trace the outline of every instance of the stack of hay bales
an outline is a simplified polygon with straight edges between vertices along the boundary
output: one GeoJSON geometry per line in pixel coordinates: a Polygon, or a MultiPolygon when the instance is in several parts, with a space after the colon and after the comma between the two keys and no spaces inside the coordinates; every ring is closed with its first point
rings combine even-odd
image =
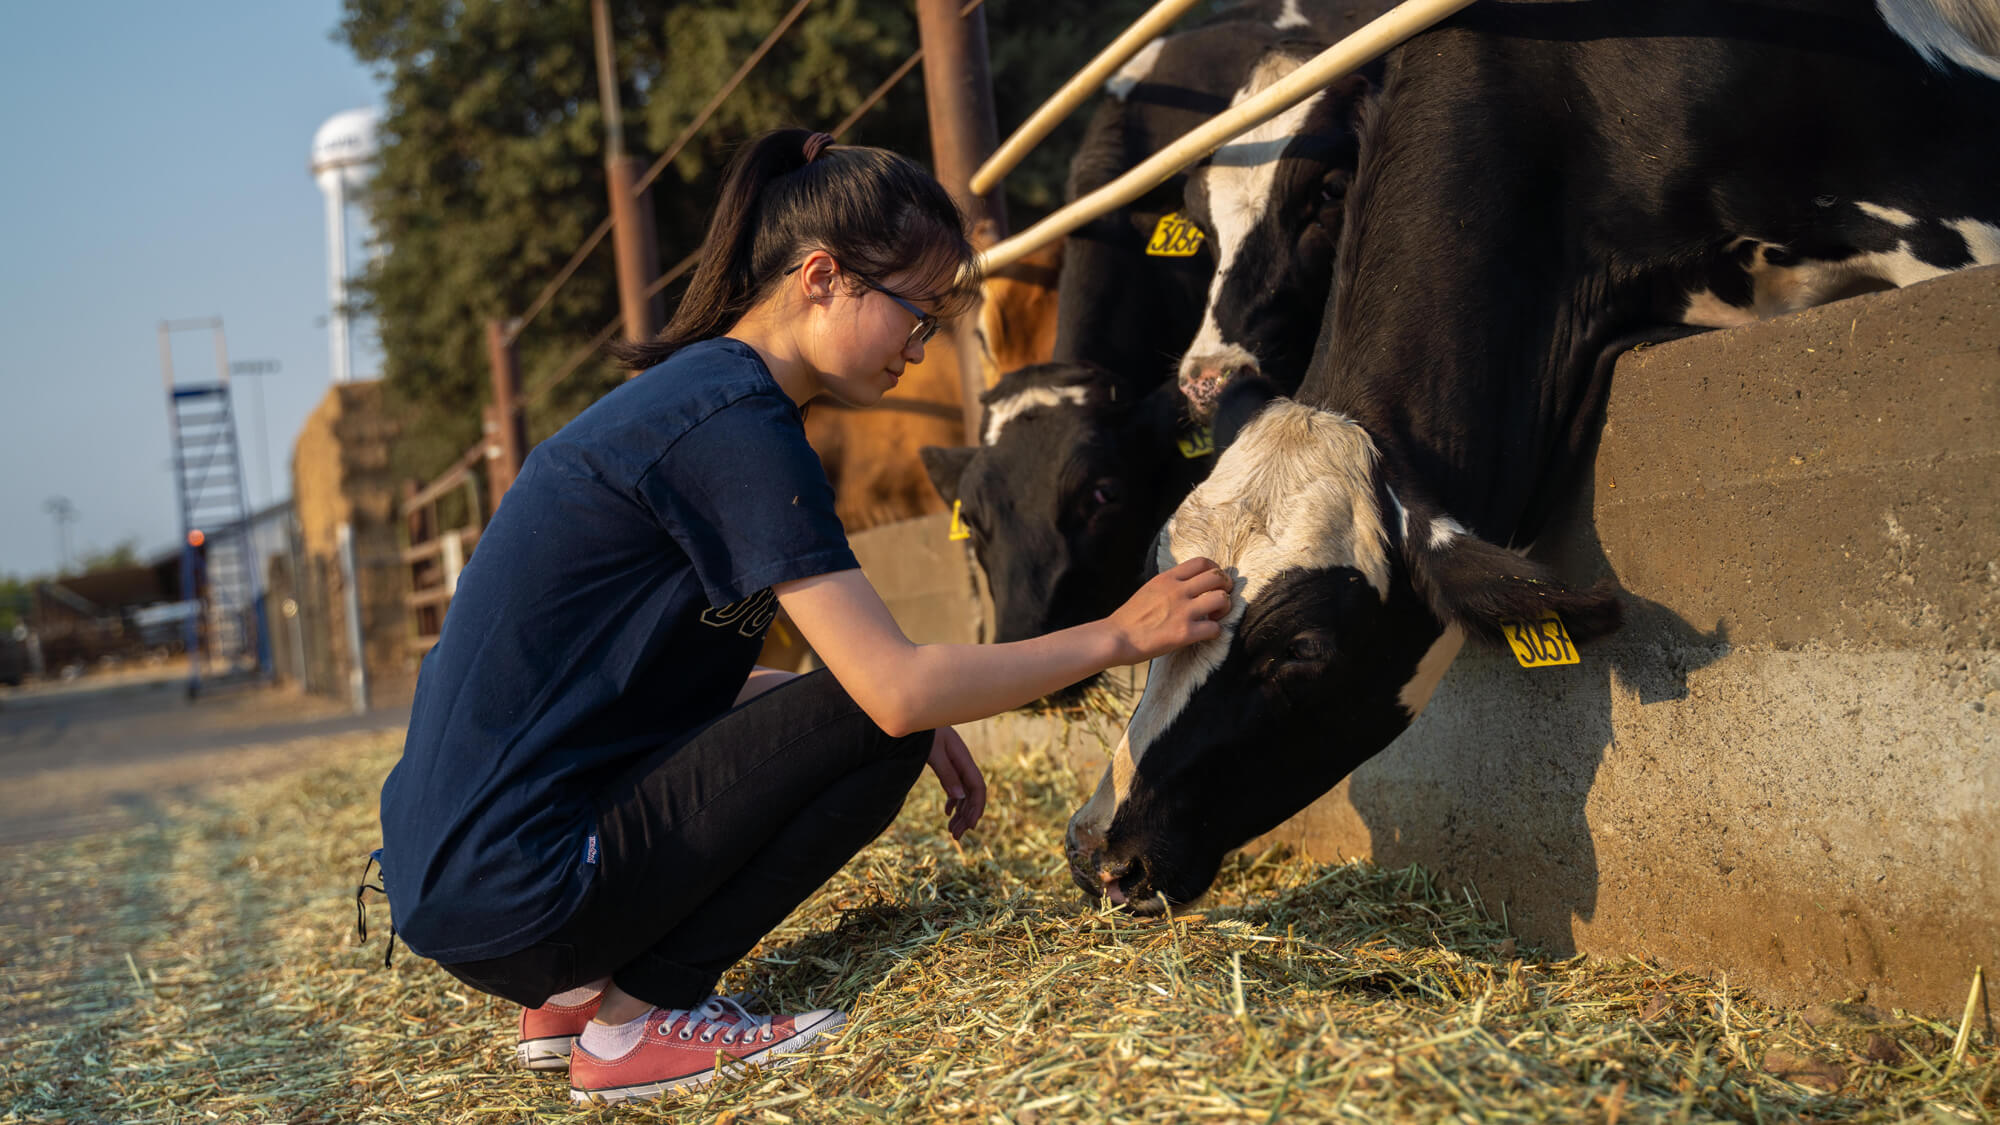
{"type": "Polygon", "coordinates": [[[390,467],[390,450],[400,428],[386,410],[382,384],[372,381],[334,385],[307,419],[294,448],[293,471],[296,508],[303,549],[298,586],[299,611],[312,619],[306,635],[313,638],[315,651],[307,653],[315,689],[344,695],[354,663],[348,645],[347,591],[339,559],[339,526],[347,523],[353,531],[365,669],[372,683],[405,678],[409,671],[408,636],[395,484],[390,467]]]}

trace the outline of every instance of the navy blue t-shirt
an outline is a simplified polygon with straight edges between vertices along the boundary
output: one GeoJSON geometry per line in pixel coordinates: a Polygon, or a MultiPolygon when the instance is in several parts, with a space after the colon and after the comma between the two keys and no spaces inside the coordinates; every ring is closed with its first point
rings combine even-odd
{"type": "Polygon", "coordinates": [[[383,787],[384,879],[398,931],[413,951],[448,964],[503,956],[534,944],[573,914],[594,875],[595,806],[634,760],[729,709],[751,670],[775,608],[772,584],[855,567],[823,467],[804,434],[801,413],[748,345],[721,338],[693,345],[608,394],[532,452],[462,573],[438,642],[422,663],[405,751],[383,787]]]}

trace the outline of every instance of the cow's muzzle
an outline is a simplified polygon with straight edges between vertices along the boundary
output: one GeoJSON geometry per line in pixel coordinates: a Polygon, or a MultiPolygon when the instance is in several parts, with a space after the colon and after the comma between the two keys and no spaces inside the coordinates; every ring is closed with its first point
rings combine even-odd
{"type": "Polygon", "coordinates": [[[1119,855],[1106,848],[1102,834],[1072,823],[1065,840],[1065,852],[1073,881],[1092,903],[1108,900],[1115,905],[1139,914],[1157,914],[1166,907],[1158,892],[1153,889],[1150,868],[1142,855],[1119,855]]]}
{"type": "Polygon", "coordinates": [[[1223,389],[1239,376],[1259,374],[1259,368],[1254,359],[1242,355],[1241,356],[1191,357],[1183,366],[1179,379],[1179,386],[1193,421],[1205,424],[1212,421],[1223,389]]]}

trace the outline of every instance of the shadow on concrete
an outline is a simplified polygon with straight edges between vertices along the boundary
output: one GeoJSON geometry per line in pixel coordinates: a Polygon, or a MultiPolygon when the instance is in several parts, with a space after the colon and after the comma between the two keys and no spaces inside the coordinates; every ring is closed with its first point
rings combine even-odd
{"type": "MultiPolygon", "coordinates": [[[[1448,887],[1472,886],[1496,916],[1504,916],[1520,935],[1560,957],[1576,952],[1571,921],[1594,919],[1601,877],[1586,807],[1598,772],[1615,738],[1612,716],[1614,689],[1634,693],[1642,704],[1687,698],[1689,673],[1719,659],[1729,648],[1723,623],[1707,632],[1656,603],[1624,590],[1619,583],[1627,620],[1621,631],[1586,648],[1580,665],[1530,670],[1519,667],[1511,654],[1469,649],[1462,653],[1427,710],[1397,741],[1346,780],[1350,803],[1367,829],[1373,861],[1389,869],[1419,863],[1448,887]]],[[[1534,555],[1577,585],[1619,579],[1594,528],[1595,474],[1586,473],[1534,555]]]]}

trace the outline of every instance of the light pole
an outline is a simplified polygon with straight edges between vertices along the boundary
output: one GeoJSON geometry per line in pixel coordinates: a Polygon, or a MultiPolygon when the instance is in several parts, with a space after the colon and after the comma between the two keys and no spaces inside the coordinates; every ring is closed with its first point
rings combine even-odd
{"type": "Polygon", "coordinates": [[[74,504],[67,497],[55,496],[45,501],[44,508],[54,519],[56,525],[59,553],[59,576],[67,572],[70,566],[68,540],[66,528],[68,524],[75,522],[78,517],[74,504]]]}
{"type": "MultiPolygon", "coordinates": [[[[259,436],[260,466],[266,491],[265,506],[269,506],[276,498],[269,465],[267,436],[265,428],[261,389],[261,380],[254,380],[251,384],[254,390],[255,408],[259,436]]],[[[232,376],[259,376],[277,374],[281,368],[279,361],[267,359],[232,361],[228,367],[232,376]]],[[[256,512],[254,504],[251,512],[246,514],[246,519],[256,512]]]]}

